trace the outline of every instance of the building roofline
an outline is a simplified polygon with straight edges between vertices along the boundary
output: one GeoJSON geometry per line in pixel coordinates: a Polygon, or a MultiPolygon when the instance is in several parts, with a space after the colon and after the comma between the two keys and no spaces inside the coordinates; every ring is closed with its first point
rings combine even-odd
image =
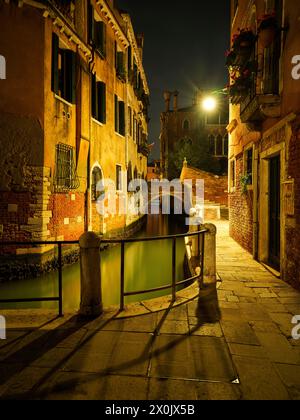
{"type": "Polygon", "coordinates": [[[143,81],[145,92],[148,96],[150,92],[148,84],[147,79],[142,61],[136,39],[136,35],[133,27],[132,22],[130,15],[126,12],[125,12],[121,14],[124,20],[127,24],[128,34],[129,40],[133,46],[133,47],[139,70],[140,70],[143,81]]]}

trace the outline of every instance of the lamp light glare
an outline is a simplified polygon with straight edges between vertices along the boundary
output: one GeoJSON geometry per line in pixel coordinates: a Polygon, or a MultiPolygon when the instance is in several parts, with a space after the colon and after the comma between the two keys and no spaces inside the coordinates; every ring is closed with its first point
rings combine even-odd
{"type": "Polygon", "coordinates": [[[204,110],[210,112],[215,110],[217,106],[217,103],[215,99],[211,97],[208,97],[203,100],[202,106],[204,110]]]}

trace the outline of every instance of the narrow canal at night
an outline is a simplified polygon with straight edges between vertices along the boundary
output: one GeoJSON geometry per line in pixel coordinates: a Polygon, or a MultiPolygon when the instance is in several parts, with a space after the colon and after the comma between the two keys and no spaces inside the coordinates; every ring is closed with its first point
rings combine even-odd
{"type": "MultiPolygon", "coordinates": [[[[150,289],[170,284],[172,276],[172,240],[163,240],[161,241],[126,244],[125,251],[125,288],[127,292],[150,289]]],[[[0,285],[0,295],[2,299],[16,299],[48,297],[56,296],[58,292],[58,272],[51,272],[36,278],[4,283],[0,285]]],[[[104,307],[120,304],[120,246],[115,246],[101,252],[102,291],[104,307]]],[[[63,308],[65,312],[72,312],[78,310],[80,302],[80,266],[78,262],[77,264],[64,267],[63,274],[63,308]]],[[[136,237],[167,235],[185,233],[187,229],[182,220],[172,217],[159,215],[155,216],[148,216],[147,222],[143,230],[138,233],[136,237]]],[[[185,248],[184,239],[180,238],[177,242],[176,269],[176,278],[179,282],[184,279],[184,268],[185,248]]],[[[57,303],[47,302],[1,304],[0,309],[16,308],[20,309],[31,308],[42,308],[53,309],[57,307],[57,303]]],[[[169,290],[152,293],[127,297],[125,302],[130,303],[162,296],[169,293],[169,290]]]]}

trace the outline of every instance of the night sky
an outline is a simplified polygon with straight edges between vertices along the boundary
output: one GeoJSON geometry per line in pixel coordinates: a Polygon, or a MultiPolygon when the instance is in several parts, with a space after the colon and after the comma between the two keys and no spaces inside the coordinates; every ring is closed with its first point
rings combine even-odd
{"type": "Polygon", "coordinates": [[[136,33],[142,32],[145,36],[144,63],[150,89],[150,99],[151,103],[150,114],[151,120],[149,128],[149,143],[156,143],[151,157],[159,158],[160,113],[165,109],[163,94],[164,90],[179,90],[179,107],[191,105],[196,87],[207,89],[224,88],[227,84],[227,71],[225,67],[225,51],[229,48],[230,36],[230,0],[116,0],[119,8],[128,12],[131,16],[136,33]]]}

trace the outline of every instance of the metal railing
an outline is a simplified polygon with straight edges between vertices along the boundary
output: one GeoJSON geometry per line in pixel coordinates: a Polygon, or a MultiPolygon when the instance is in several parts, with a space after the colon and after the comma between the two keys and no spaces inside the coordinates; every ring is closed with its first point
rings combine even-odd
{"type": "MultiPolygon", "coordinates": [[[[172,302],[176,301],[177,288],[198,279],[200,280],[200,284],[203,284],[204,268],[204,249],[206,229],[203,229],[196,232],[165,236],[119,239],[105,239],[101,240],[101,244],[119,244],[121,247],[121,253],[120,300],[120,310],[123,311],[125,307],[125,297],[134,296],[168,290],[172,290],[172,302]],[[155,288],[137,291],[125,292],[125,244],[134,243],[164,241],[167,240],[172,240],[172,283],[155,288]],[[177,239],[184,239],[187,237],[198,237],[198,244],[200,268],[200,274],[181,281],[176,281],[176,261],[177,239]]],[[[79,241],[50,241],[48,242],[0,242],[0,247],[9,246],[46,246],[52,245],[58,247],[58,296],[54,297],[15,299],[0,299],[0,304],[42,302],[58,302],[59,316],[63,316],[63,275],[62,246],[67,245],[78,245],[79,241]]]]}
{"type": "Polygon", "coordinates": [[[118,239],[109,239],[100,241],[104,244],[121,244],[121,259],[120,300],[120,311],[123,311],[125,307],[125,297],[134,296],[168,290],[172,290],[172,302],[176,302],[176,292],[177,288],[200,278],[200,284],[203,284],[204,268],[204,241],[207,230],[203,229],[196,232],[182,234],[163,236],[138,238],[118,239]],[[127,292],[125,290],[125,245],[131,243],[164,241],[165,240],[172,240],[172,282],[169,284],[155,288],[152,288],[144,290],[127,292]],[[181,281],[176,281],[176,254],[177,238],[198,237],[198,245],[200,264],[200,274],[181,281]]]}
{"type": "Polygon", "coordinates": [[[58,296],[53,297],[49,297],[35,298],[36,297],[28,298],[4,299],[0,299],[0,304],[21,303],[47,302],[58,302],[58,308],[59,316],[62,317],[63,315],[63,281],[62,270],[63,266],[62,255],[62,245],[78,245],[79,241],[62,241],[64,242],[57,241],[49,242],[38,241],[36,242],[0,242],[0,247],[19,246],[24,246],[28,247],[37,246],[49,246],[53,245],[58,247],[58,296]]]}

